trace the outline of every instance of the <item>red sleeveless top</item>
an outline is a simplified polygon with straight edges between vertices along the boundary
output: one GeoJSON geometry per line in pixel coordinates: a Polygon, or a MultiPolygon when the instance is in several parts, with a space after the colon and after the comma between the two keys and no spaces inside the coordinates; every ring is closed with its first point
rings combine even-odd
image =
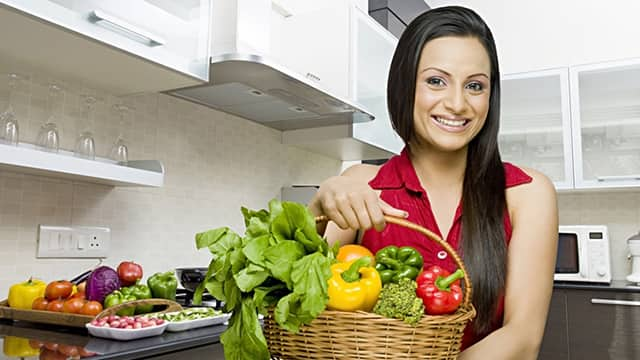
{"type": "MultiPolygon", "coordinates": [[[[400,155],[394,156],[381,167],[376,176],[368,183],[372,188],[381,191],[380,198],[394,207],[407,211],[409,215],[408,220],[424,227],[441,236],[440,230],[437,225],[428,197],[419,180],[405,148],[400,155]]],[[[438,265],[450,271],[455,271],[457,266],[451,257],[439,246],[434,242],[427,240],[421,233],[393,224],[388,224],[382,232],[378,232],[373,229],[367,230],[363,235],[362,244],[374,253],[387,245],[410,246],[420,251],[424,259],[425,266],[438,265]]],[[[504,163],[506,188],[531,182],[532,178],[519,168],[509,163],[504,163]]],[[[454,249],[458,249],[458,245],[462,230],[461,215],[462,208],[460,202],[455,213],[453,222],[446,240],[454,249]]],[[[467,326],[462,343],[462,349],[469,347],[489,334],[475,334],[471,326],[467,326]]],[[[504,306],[502,297],[499,302],[498,309],[491,332],[502,326],[504,306]]],[[[511,238],[512,228],[508,212],[505,210],[504,223],[507,247],[511,238]]]]}

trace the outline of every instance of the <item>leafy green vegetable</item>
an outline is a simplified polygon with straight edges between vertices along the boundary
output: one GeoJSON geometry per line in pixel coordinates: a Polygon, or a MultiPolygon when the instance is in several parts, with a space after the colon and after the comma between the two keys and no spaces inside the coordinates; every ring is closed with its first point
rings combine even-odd
{"type": "Polygon", "coordinates": [[[269,351],[256,313],[266,314],[270,308],[274,308],[274,317],[279,326],[293,332],[299,331],[301,325],[308,324],[324,310],[328,301],[327,282],[331,275],[330,267],[335,258],[338,247],[329,248],[327,242],[317,233],[314,218],[305,206],[297,203],[272,200],[269,204],[269,211],[241,208],[246,228],[244,238],[225,227],[196,234],[197,249],[208,248],[213,256],[204,281],[198,287],[194,295],[194,302],[199,304],[205,289],[215,297],[225,302],[224,312],[233,312],[227,329],[221,336],[226,358],[232,360],[257,359],[269,359],[269,351]]]}

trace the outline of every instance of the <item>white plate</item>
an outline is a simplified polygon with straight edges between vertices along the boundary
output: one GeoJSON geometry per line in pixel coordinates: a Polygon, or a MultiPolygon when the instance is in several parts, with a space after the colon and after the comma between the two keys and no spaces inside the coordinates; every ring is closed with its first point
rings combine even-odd
{"type": "MultiPolygon", "coordinates": [[[[231,314],[220,314],[220,315],[204,318],[190,320],[176,321],[178,322],[165,320],[168,324],[167,331],[172,332],[176,332],[188,330],[203,327],[216,325],[221,324],[225,322],[230,318],[231,314]]],[[[179,312],[173,312],[165,314],[169,315],[175,314],[179,312]]]]}
{"type": "Polygon", "coordinates": [[[112,328],[96,326],[87,323],[86,327],[91,335],[98,337],[120,340],[130,340],[160,335],[164,332],[169,323],[165,321],[163,324],[139,329],[128,329],[112,328]]]}

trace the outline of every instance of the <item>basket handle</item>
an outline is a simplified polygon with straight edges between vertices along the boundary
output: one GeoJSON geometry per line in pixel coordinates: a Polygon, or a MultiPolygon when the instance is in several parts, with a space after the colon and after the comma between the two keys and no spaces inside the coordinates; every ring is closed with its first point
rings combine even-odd
{"type": "MultiPolygon", "coordinates": [[[[435,242],[441,246],[454,260],[458,267],[463,270],[464,274],[463,280],[465,285],[464,291],[463,304],[461,304],[465,307],[469,306],[471,299],[472,285],[465,266],[462,260],[455,250],[445,241],[441,237],[429,230],[419,225],[405,219],[393,216],[384,215],[384,218],[387,223],[391,223],[411,229],[423,234],[430,240],[435,242]]],[[[322,215],[315,218],[316,222],[325,222],[329,221],[327,216],[322,215]]]]}
{"type": "Polygon", "coordinates": [[[162,311],[154,312],[146,314],[139,314],[144,316],[154,314],[177,311],[183,310],[182,306],[176,302],[166,299],[154,298],[149,299],[142,299],[121,303],[111,307],[105,309],[94,317],[97,319],[99,319],[106,316],[113,315],[117,312],[123,309],[140,305],[162,305],[166,306],[162,311]]]}

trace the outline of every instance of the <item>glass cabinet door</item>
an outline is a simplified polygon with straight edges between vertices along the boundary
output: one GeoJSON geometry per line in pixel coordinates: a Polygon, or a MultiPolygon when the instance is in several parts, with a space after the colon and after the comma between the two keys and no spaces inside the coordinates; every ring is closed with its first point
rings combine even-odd
{"type": "Polygon", "coordinates": [[[107,1],[91,0],[82,1],[70,0],[46,0],[37,1],[15,0],[0,0],[0,2],[35,17],[106,44],[199,79],[208,80],[209,56],[210,0],[169,1],[161,0],[111,0],[107,1]]]}
{"type": "Polygon", "coordinates": [[[571,67],[572,118],[573,120],[576,188],[619,187],[640,186],[640,59],[632,60],[571,67]]]}
{"type": "Polygon", "coordinates": [[[573,184],[570,111],[569,106],[569,86],[567,69],[548,70],[508,75],[504,76],[501,83],[501,122],[499,136],[499,146],[503,161],[535,169],[547,175],[554,183],[557,189],[571,189],[573,184]]]}

